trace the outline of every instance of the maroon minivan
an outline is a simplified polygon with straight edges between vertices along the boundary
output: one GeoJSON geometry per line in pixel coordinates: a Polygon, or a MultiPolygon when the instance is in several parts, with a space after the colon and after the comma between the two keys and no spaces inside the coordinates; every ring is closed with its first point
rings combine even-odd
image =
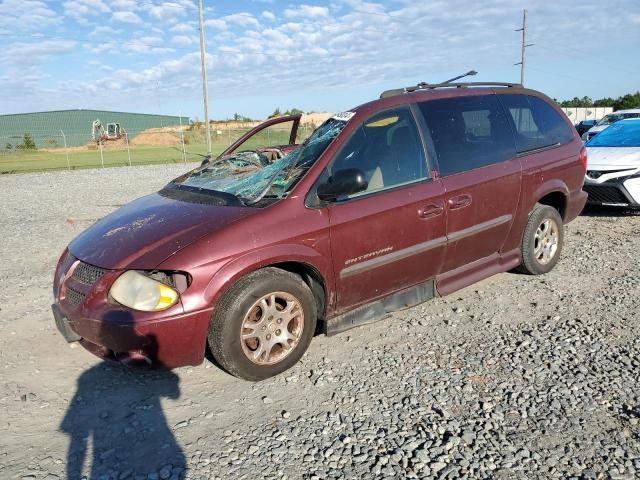
{"type": "Polygon", "coordinates": [[[587,200],[582,188],[587,155],[570,121],[547,96],[516,84],[426,84],[384,92],[381,98],[330,118],[300,145],[295,144],[300,116],[276,118],[256,127],[217,158],[170,182],[161,191],[141,198],[106,216],[77,237],[62,254],[55,273],[53,310],[57,326],[68,341],[77,341],[102,358],[172,367],[202,363],[207,347],[220,365],[231,374],[250,380],[264,379],[286,370],[300,359],[318,330],[329,335],[385,317],[390,312],[453,292],[492,275],[517,268],[529,274],[547,273],[557,263],[563,243],[563,224],[576,218],[587,200]]]}

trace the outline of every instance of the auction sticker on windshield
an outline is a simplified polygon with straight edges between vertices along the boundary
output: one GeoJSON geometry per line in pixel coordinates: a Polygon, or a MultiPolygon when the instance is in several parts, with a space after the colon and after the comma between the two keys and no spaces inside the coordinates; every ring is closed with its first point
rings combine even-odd
{"type": "Polygon", "coordinates": [[[355,112],[352,112],[348,111],[346,112],[341,112],[334,115],[330,118],[334,119],[347,122],[355,115],[355,112]]]}

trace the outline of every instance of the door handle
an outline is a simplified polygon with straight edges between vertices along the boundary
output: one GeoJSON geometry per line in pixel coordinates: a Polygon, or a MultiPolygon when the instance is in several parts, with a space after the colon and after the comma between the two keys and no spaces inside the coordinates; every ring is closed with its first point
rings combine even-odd
{"type": "Polygon", "coordinates": [[[449,208],[452,210],[462,208],[468,206],[472,203],[472,199],[471,195],[465,194],[450,198],[448,201],[449,208]]]}
{"type": "Polygon", "coordinates": [[[431,218],[439,215],[444,212],[444,206],[441,204],[431,204],[426,206],[419,209],[417,214],[422,218],[431,218]]]}

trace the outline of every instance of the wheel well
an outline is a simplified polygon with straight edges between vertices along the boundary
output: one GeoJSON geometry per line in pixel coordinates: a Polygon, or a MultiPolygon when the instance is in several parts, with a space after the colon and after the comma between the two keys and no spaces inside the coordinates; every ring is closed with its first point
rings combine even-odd
{"type": "Polygon", "coordinates": [[[325,311],[326,289],[324,281],[321,274],[313,267],[309,265],[297,262],[284,262],[271,265],[271,266],[285,270],[300,276],[310,288],[316,301],[318,320],[324,320],[325,316],[325,311]]]}
{"type": "Polygon", "coordinates": [[[563,219],[565,218],[566,204],[566,199],[565,195],[561,192],[552,192],[539,199],[538,203],[550,206],[554,208],[558,211],[560,215],[563,219]]]}

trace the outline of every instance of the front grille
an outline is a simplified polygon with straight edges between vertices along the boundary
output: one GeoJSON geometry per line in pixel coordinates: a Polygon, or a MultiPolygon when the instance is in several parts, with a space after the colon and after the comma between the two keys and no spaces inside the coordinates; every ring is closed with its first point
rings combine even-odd
{"type": "Polygon", "coordinates": [[[84,299],[86,295],[81,292],[74,290],[73,288],[67,287],[66,289],[65,298],[68,303],[75,306],[80,305],[84,299]]]}
{"type": "Polygon", "coordinates": [[[107,270],[91,265],[81,262],[75,269],[71,277],[75,280],[84,284],[88,285],[92,285],[102,277],[107,270]]]}
{"type": "Polygon", "coordinates": [[[630,202],[619,188],[615,186],[597,185],[584,184],[583,190],[588,193],[588,201],[595,203],[618,204],[629,204],[630,202]]]}
{"type": "Polygon", "coordinates": [[[74,281],[72,282],[66,281],[66,287],[64,291],[64,295],[67,303],[74,306],[80,305],[84,300],[91,288],[108,270],[79,261],[73,270],[69,279],[74,281]],[[82,287],[83,284],[87,287],[82,287]]]}

